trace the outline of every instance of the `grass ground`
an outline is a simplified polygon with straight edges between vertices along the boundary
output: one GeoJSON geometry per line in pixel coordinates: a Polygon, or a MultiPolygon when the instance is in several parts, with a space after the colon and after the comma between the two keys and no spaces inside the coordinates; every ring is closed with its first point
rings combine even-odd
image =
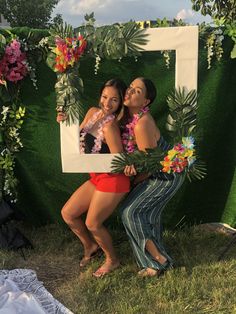
{"type": "Polygon", "coordinates": [[[111,274],[101,279],[91,277],[92,272],[103,262],[103,258],[95,259],[84,271],[80,270],[79,261],[82,256],[82,250],[79,242],[70,231],[58,225],[49,225],[38,229],[27,228],[20,225],[19,227],[34,245],[34,250],[25,250],[26,260],[17,252],[0,251],[0,269],[26,268],[35,270],[39,280],[43,282],[48,291],[75,314],[96,314],[100,313],[119,314],[142,314],[215,313],[236,313],[236,245],[233,245],[221,261],[217,261],[219,256],[231,239],[226,235],[203,230],[196,226],[182,230],[168,231],[164,232],[164,240],[176,262],[175,267],[160,278],[140,278],[136,275],[137,269],[128,241],[123,230],[112,231],[115,246],[122,262],[122,266],[111,274]]]}

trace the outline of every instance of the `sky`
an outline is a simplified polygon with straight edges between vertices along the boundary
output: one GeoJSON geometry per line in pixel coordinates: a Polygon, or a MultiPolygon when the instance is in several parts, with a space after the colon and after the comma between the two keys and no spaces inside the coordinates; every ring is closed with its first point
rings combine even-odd
{"type": "Polygon", "coordinates": [[[174,18],[180,18],[186,22],[193,25],[204,21],[209,22],[212,20],[208,17],[204,17],[199,13],[191,10],[192,5],[191,0],[60,0],[53,12],[53,17],[58,13],[62,15],[63,20],[74,27],[80,26],[85,22],[84,15],[94,12],[94,16],[96,20],[95,25],[99,26],[108,24],[127,22],[131,20],[136,21],[163,19],[165,17],[171,20],[174,18]]]}

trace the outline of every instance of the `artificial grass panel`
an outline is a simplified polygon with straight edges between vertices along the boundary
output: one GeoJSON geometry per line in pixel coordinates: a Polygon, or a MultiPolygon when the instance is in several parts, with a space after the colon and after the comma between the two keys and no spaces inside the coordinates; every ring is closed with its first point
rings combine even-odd
{"type": "MultiPolygon", "coordinates": [[[[206,70],[205,54],[201,49],[199,67],[199,102],[198,125],[199,149],[202,159],[207,162],[208,173],[207,178],[200,182],[185,183],[180,191],[168,205],[164,213],[164,220],[167,225],[173,226],[181,220],[184,223],[192,223],[212,221],[217,221],[224,217],[224,212],[234,173],[233,155],[235,150],[235,140],[232,133],[235,114],[233,77],[235,77],[235,62],[227,57],[220,64],[213,66],[211,70],[206,70]]],[[[45,64],[41,64],[38,71],[38,84],[39,88],[36,92],[29,81],[24,84],[22,94],[23,101],[27,109],[27,113],[21,136],[25,147],[17,156],[17,174],[20,181],[19,188],[19,202],[17,206],[33,224],[41,224],[56,221],[61,221],[60,209],[70,195],[88,176],[83,174],[61,174],[59,134],[59,126],[56,122],[54,85],[55,81],[55,75],[45,64]]],[[[168,112],[166,97],[174,87],[174,53],[172,53],[171,68],[166,70],[164,61],[159,52],[146,52],[136,61],[132,58],[124,58],[121,62],[108,60],[101,62],[98,74],[94,76],[94,60],[81,61],[80,74],[84,82],[84,96],[85,112],[90,105],[97,105],[99,90],[103,82],[113,77],[122,77],[128,85],[136,76],[143,76],[151,78],[157,86],[158,96],[151,110],[163,134],[166,135],[165,124],[168,112]]],[[[228,212],[225,222],[231,223],[234,218],[234,212],[228,212]]]]}

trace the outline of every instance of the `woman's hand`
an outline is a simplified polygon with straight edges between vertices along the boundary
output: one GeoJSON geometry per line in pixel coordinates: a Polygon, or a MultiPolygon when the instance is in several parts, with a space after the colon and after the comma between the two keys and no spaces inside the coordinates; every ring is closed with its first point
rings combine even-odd
{"type": "Polygon", "coordinates": [[[127,176],[134,176],[138,173],[137,172],[134,166],[134,165],[129,165],[125,166],[124,170],[124,174],[127,176]]]}
{"type": "Polygon", "coordinates": [[[67,118],[67,114],[59,111],[57,114],[56,121],[59,123],[66,120],[67,118]]]}

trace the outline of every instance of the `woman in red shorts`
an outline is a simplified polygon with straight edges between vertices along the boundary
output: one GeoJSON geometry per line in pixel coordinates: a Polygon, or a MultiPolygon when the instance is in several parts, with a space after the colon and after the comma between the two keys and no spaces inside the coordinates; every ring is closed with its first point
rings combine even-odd
{"type": "MultiPolygon", "coordinates": [[[[62,209],[62,216],[64,220],[70,228],[80,239],[84,248],[84,256],[80,262],[81,267],[85,267],[101,248],[105,255],[105,263],[92,274],[96,277],[100,277],[112,271],[118,267],[120,263],[113,246],[111,237],[108,231],[103,224],[106,219],[111,215],[119,203],[130,189],[130,184],[129,177],[123,174],[99,173],[90,173],[90,179],[81,185],[71,196],[62,209]],[[85,223],[82,219],[81,215],[87,211],[85,223]]],[[[123,151],[123,148],[120,135],[119,122],[123,113],[123,100],[126,90],[126,86],[124,82],[118,79],[111,79],[102,86],[100,93],[99,107],[94,107],[90,108],[80,126],[80,149],[81,153],[119,153],[123,151]]],[[[59,122],[65,120],[66,116],[62,113],[58,113],[57,120],[59,122]]]]}

